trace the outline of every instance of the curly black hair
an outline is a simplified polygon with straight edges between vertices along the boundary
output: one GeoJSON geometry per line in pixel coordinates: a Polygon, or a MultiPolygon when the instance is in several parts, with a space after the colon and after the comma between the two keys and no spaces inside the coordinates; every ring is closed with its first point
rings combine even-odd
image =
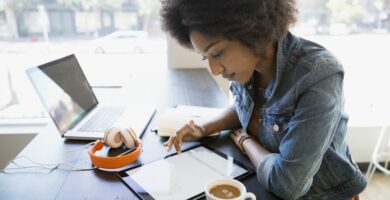
{"type": "Polygon", "coordinates": [[[276,41],[285,35],[290,27],[296,22],[297,10],[295,0],[161,0],[162,7],[160,12],[162,19],[162,29],[166,31],[182,45],[193,50],[189,35],[190,31],[195,30],[209,36],[222,36],[228,39],[236,39],[240,41],[255,52],[259,52],[261,47],[265,44],[276,41]]]}

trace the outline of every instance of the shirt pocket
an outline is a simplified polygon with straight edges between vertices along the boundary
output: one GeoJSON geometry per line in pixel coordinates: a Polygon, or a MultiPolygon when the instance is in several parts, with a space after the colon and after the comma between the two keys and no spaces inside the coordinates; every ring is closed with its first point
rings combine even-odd
{"type": "Polygon", "coordinates": [[[260,134],[260,139],[265,139],[272,150],[274,152],[278,152],[279,146],[281,141],[288,131],[289,127],[289,123],[293,114],[293,109],[284,109],[282,110],[271,110],[267,112],[264,113],[262,117],[262,131],[260,134]]]}

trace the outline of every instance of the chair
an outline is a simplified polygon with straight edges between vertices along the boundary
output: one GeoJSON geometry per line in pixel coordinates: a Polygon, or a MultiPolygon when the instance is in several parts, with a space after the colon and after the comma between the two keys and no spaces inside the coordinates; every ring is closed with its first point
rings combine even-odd
{"type": "Polygon", "coordinates": [[[371,160],[368,168],[366,174],[367,181],[369,181],[372,177],[376,170],[377,169],[381,171],[387,175],[390,175],[390,169],[389,171],[388,166],[390,155],[390,134],[386,134],[387,126],[383,126],[373,152],[371,160]]]}

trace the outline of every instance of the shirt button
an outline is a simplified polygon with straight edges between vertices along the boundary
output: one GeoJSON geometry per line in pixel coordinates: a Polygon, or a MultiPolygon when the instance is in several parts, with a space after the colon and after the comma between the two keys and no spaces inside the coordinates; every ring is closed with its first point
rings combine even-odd
{"type": "Polygon", "coordinates": [[[273,130],[277,132],[278,130],[279,132],[279,126],[276,124],[273,125],[273,130]]]}

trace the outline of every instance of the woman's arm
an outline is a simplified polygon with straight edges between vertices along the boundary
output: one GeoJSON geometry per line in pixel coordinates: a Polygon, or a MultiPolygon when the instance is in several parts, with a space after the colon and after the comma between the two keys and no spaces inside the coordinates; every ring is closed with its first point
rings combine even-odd
{"type": "MultiPolygon", "coordinates": [[[[307,193],[312,184],[313,178],[319,169],[324,155],[333,140],[337,127],[340,121],[342,111],[342,74],[338,73],[319,80],[317,78],[307,79],[304,81],[313,81],[312,85],[307,83],[301,88],[299,88],[297,104],[294,113],[289,122],[289,127],[284,134],[278,148],[280,152],[270,153],[262,158],[261,162],[256,166],[258,179],[265,188],[277,194],[284,199],[297,199],[307,193]]],[[[318,73],[326,74],[319,71],[318,73]]]]}
{"type": "Polygon", "coordinates": [[[225,130],[229,130],[236,129],[240,128],[241,126],[238,116],[235,110],[235,106],[233,105],[232,105],[223,112],[223,113],[212,120],[202,125],[205,135],[206,136],[213,133],[225,130]]]}
{"type": "Polygon", "coordinates": [[[270,153],[270,152],[257,142],[253,137],[249,137],[240,143],[240,138],[248,136],[246,132],[241,129],[237,130],[235,130],[231,135],[232,140],[233,140],[238,147],[247,155],[252,163],[255,167],[259,165],[264,157],[270,153]]]}
{"type": "Polygon", "coordinates": [[[240,138],[246,138],[248,134],[241,130],[234,131],[231,136],[236,145],[245,153],[246,153],[256,169],[259,182],[268,190],[273,192],[284,199],[296,199],[302,196],[308,191],[312,184],[313,178],[320,166],[324,155],[333,139],[335,132],[340,120],[342,107],[342,83],[343,77],[340,72],[319,80],[313,78],[313,84],[307,84],[300,93],[294,113],[289,122],[289,127],[286,131],[278,147],[279,152],[269,152],[253,138],[245,139],[240,142],[240,138]]]}

